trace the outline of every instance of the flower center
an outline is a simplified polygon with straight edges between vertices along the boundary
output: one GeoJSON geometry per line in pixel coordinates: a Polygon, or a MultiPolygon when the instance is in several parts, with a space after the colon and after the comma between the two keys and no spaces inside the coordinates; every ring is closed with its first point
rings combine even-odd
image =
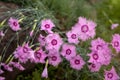
{"type": "Polygon", "coordinates": [[[115,47],[118,47],[119,46],[119,42],[117,41],[115,41],[114,44],[115,47]]]}
{"type": "Polygon", "coordinates": [[[24,46],[23,48],[23,52],[26,53],[28,52],[28,48],[24,46]]]}
{"type": "Polygon", "coordinates": [[[54,38],[51,42],[52,45],[57,45],[57,40],[55,39],[54,38]]]}
{"type": "Polygon", "coordinates": [[[71,37],[72,39],[76,39],[76,34],[72,34],[71,37]]]}
{"type": "Polygon", "coordinates": [[[113,76],[113,73],[108,73],[107,76],[110,80],[113,76]]]}
{"type": "Polygon", "coordinates": [[[13,24],[16,28],[17,24],[16,21],[15,23],[14,21],[13,24]]]}
{"type": "Polygon", "coordinates": [[[80,64],[80,60],[76,59],[75,62],[76,65],[80,64]]]}
{"type": "Polygon", "coordinates": [[[52,56],[52,60],[55,61],[57,60],[57,57],[56,56],[52,56]]]}
{"type": "Polygon", "coordinates": [[[41,57],[41,53],[39,52],[35,52],[35,57],[40,59],[41,57]]]}
{"type": "Polygon", "coordinates": [[[93,69],[94,68],[97,66],[94,64],[91,65],[93,69]]]}
{"type": "Polygon", "coordinates": [[[50,25],[49,24],[45,24],[45,28],[50,28],[50,25]]]}
{"type": "Polygon", "coordinates": [[[81,31],[85,33],[88,32],[89,29],[87,25],[83,25],[81,28],[81,31]]]}
{"type": "Polygon", "coordinates": [[[96,49],[99,50],[103,49],[102,48],[102,45],[97,45],[96,49]]]}
{"type": "Polygon", "coordinates": [[[66,52],[67,55],[70,55],[71,54],[71,50],[69,49],[67,49],[66,52]]]}
{"type": "Polygon", "coordinates": [[[94,53],[93,55],[93,59],[97,60],[99,57],[97,53],[94,53]]]}

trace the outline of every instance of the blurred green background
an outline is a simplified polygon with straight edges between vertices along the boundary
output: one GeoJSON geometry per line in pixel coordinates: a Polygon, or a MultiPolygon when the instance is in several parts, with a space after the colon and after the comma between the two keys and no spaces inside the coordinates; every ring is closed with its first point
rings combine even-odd
{"type": "MultiPolygon", "coordinates": [[[[120,24],[120,0],[1,0],[1,1],[9,3],[13,3],[19,6],[19,9],[16,10],[23,9],[35,9],[39,10],[35,12],[33,12],[30,19],[31,21],[39,17],[39,15],[47,13],[46,14],[46,15],[55,20],[57,27],[59,27],[59,30],[62,31],[70,30],[70,29],[77,21],[79,16],[82,16],[94,21],[97,23],[96,34],[96,38],[99,37],[103,38],[105,41],[110,42],[113,34],[116,33],[120,33],[120,26],[119,26],[113,30],[111,30],[111,24],[116,23],[120,24]],[[43,11],[43,13],[39,12],[40,11],[43,11]],[[34,13],[36,14],[33,14],[34,13]]],[[[78,71],[74,70],[70,68],[69,63],[64,60],[63,63],[62,63],[56,68],[50,65],[48,69],[49,77],[50,78],[46,79],[41,78],[41,74],[44,67],[44,65],[38,64],[36,66],[32,71],[24,72],[23,72],[18,75],[17,76],[16,80],[103,80],[103,71],[101,70],[100,72],[96,73],[91,73],[88,69],[87,64],[82,70],[78,71]]],[[[82,44],[78,51],[83,54],[87,54],[89,52],[88,48],[90,45],[90,40],[86,41],[83,46],[82,44]]],[[[109,65],[116,64],[114,62],[109,65]]],[[[89,58],[85,58],[86,62],[88,59],[89,58]]],[[[116,65],[117,70],[118,69],[118,65],[116,65]]],[[[103,65],[102,70],[104,67],[103,65]]],[[[83,55],[82,55],[83,57],[85,56],[83,55]]]]}

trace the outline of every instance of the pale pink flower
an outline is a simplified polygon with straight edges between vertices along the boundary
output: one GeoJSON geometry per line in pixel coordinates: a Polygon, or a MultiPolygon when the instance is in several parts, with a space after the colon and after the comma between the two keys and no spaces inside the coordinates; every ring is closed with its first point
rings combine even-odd
{"type": "Polygon", "coordinates": [[[44,78],[48,78],[48,71],[46,66],[43,71],[41,76],[44,78]]]}
{"type": "Polygon", "coordinates": [[[58,66],[62,61],[61,57],[60,56],[59,52],[53,49],[54,50],[49,50],[48,59],[49,64],[50,64],[54,66],[58,66]]]}
{"type": "Polygon", "coordinates": [[[29,34],[31,38],[33,35],[33,31],[34,33],[33,29],[32,32],[31,30],[29,34]]]}
{"type": "Polygon", "coordinates": [[[41,47],[45,46],[46,43],[45,36],[44,36],[40,34],[38,38],[39,43],[40,41],[40,46],[43,46],[41,47]]]}
{"type": "Polygon", "coordinates": [[[113,47],[114,48],[116,48],[114,49],[118,52],[116,53],[120,52],[120,35],[118,34],[114,34],[112,37],[112,42],[111,43],[113,47]]]}
{"type": "Polygon", "coordinates": [[[63,56],[68,60],[69,60],[73,57],[76,56],[76,47],[73,45],[65,43],[64,45],[63,43],[61,54],[63,56]]]}
{"type": "Polygon", "coordinates": [[[85,66],[85,63],[83,59],[80,55],[76,55],[78,56],[74,56],[74,57],[70,59],[70,64],[72,68],[77,70],[81,70],[81,67],[82,69],[84,64],[85,66]]]}
{"type": "Polygon", "coordinates": [[[78,22],[79,26],[75,27],[80,30],[79,33],[79,38],[83,41],[85,41],[91,38],[95,38],[94,37],[96,33],[95,32],[95,27],[97,26],[95,22],[88,20],[85,19],[87,18],[79,17],[79,18],[78,22]]]}
{"type": "Polygon", "coordinates": [[[78,38],[78,34],[76,30],[74,29],[71,30],[66,33],[68,40],[69,44],[70,43],[78,44],[79,42],[78,38]]]}
{"type": "Polygon", "coordinates": [[[55,28],[55,26],[51,19],[45,19],[41,21],[41,30],[44,30],[48,32],[49,33],[54,33],[51,31],[54,26],[55,28]]]}
{"type": "Polygon", "coordinates": [[[19,21],[18,20],[11,17],[9,20],[9,25],[12,30],[15,31],[21,30],[19,23],[19,21]]]}
{"type": "Polygon", "coordinates": [[[60,34],[54,33],[52,34],[50,34],[45,38],[46,42],[46,48],[47,50],[54,49],[59,50],[61,46],[63,43],[62,38],[58,35],[60,34]]]}
{"type": "Polygon", "coordinates": [[[36,51],[35,51],[34,55],[35,57],[34,61],[37,63],[45,63],[45,59],[47,56],[47,54],[41,49],[36,51]]]}
{"type": "Polygon", "coordinates": [[[101,66],[101,64],[99,63],[94,63],[96,64],[92,63],[88,66],[91,72],[98,72],[100,70],[101,66]]]}
{"type": "Polygon", "coordinates": [[[106,69],[105,71],[105,75],[104,73],[105,80],[119,80],[120,78],[116,72],[114,67],[112,67],[112,69],[108,71],[106,69]]]}
{"type": "Polygon", "coordinates": [[[111,29],[114,29],[118,27],[120,25],[117,23],[115,23],[111,25],[111,29]]]}

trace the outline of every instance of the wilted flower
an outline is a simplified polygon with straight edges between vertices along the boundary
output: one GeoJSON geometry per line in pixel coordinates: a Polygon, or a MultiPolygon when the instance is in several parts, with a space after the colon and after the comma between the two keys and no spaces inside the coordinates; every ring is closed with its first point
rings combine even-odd
{"type": "Polygon", "coordinates": [[[61,54],[63,56],[68,60],[69,60],[73,57],[76,56],[76,47],[74,45],[68,44],[63,44],[61,54]]]}
{"type": "Polygon", "coordinates": [[[43,71],[41,76],[44,78],[48,78],[48,71],[46,66],[43,71]]]}
{"type": "Polygon", "coordinates": [[[54,26],[55,28],[55,26],[51,19],[45,19],[41,21],[41,30],[44,30],[48,32],[49,33],[54,33],[51,31],[54,26]]]}
{"type": "Polygon", "coordinates": [[[105,79],[106,80],[119,80],[120,78],[116,72],[114,67],[111,67],[113,68],[109,71],[106,71],[105,69],[105,75],[104,73],[105,79]]]}
{"type": "Polygon", "coordinates": [[[81,56],[79,55],[75,56],[74,57],[70,59],[70,64],[73,69],[80,70],[80,69],[84,67],[82,66],[86,64],[85,63],[81,56]]]}
{"type": "Polygon", "coordinates": [[[14,31],[17,31],[21,29],[19,24],[18,20],[11,17],[9,20],[9,24],[10,28],[14,31]]]}

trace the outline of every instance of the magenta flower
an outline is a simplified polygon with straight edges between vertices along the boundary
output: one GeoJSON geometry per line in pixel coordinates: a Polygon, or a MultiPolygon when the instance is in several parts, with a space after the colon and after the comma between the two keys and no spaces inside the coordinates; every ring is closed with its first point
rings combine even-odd
{"type": "Polygon", "coordinates": [[[34,51],[29,47],[28,43],[26,44],[25,44],[22,46],[18,46],[14,52],[15,53],[13,53],[15,58],[17,58],[20,62],[24,63],[28,61],[29,58],[31,58],[31,54],[30,51],[34,51]]]}
{"type": "Polygon", "coordinates": [[[114,34],[112,40],[111,45],[112,43],[113,48],[116,48],[114,49],[118,52],[116,53],[120,52],[120,35],[118,34],[114,34]]]}
{"type": "Polygon", "coordinates": [[[66,33],[68,40],[69,44],[70,43],[78,44],[79,42],[78,38],[78,34],[76,30],[74,29],[71,30],[66,33]]]}
{"type": "Polygon", "coordinates": [[[105,75],[104,73],[105,79],[106,80],[119,80],[120,78],[116,72],[114,67],[111,67],[113,68],[109,71],[106,71],[105,69],[105,75]]]}
{"type": "Polygon", "coordinates": [[[46,42],[45,37],[40,34],[38,38],[39,43],[40,41],[40,46],[43,46],[41,47],[45,46],[46,42]]]}
{"type": "Polygon", "coordinates": [[[0,31],[0,36],[3,37],[6,35],[2,32],[4,31],[0,31]]]}
{"type": "Polygon", "coordinates": [[[11,17],[9,20],[9,24],[10,28],[14,31],[17,31],[21,29],[19,23],[19,21],[18,20],[11,17]]]}
{"type": "Polygon", "coordinates": [[[46,66],[43,71],[41,76],[44,78],[48,78],[48,71],[46,66]]]}
{"type": "Polygon", "coordinates": [[[58,66],[62,61],[61,57],[60,56],[59,52],[53,49],[54,50],[49,50],[48,59],[49,64],[50,64],[54,66],[58,66]]]}
{"type": "Polygon", "coordinates": [[[0,76],[0,80],[5,80],[5,77],[0,76]]]}
{"type": "Polygon", "coordinates": [[[96,64],[92,63],[88,66],[91,72],[98,72],[100,70],[101,66],[101,64],[99,63],[94,63],[96,64]]]}
{"type": "Polygon", "coordinates": [[[111,25],[111,29],[114,29],[118,27],[119,25],[120,24],[116,23],[111,25]]]}
{"type": "Polygon", "coordinates": [[[39,50],[38,50],[34,53],[35,59],[33,60],[37,63],[45,63],[45,59],[47,56],[47,54],[41,49],[39,50]]]}
{"type": "Polygon", "coordinates": [[[51,19],[45,19],[41,21],[41,30],[44,30],[48,32],[49,33],[54,33],[51,31],[54,26],[55,28],[55,26],[51,19]]]}
{"type": "Polygon", "coordinates": [[[72,68],[77,70],[81,70],[81,67],[82,69],[84,64],[85,66],[85,63],[81,56],[79,55],[75,56],[74,57],[70,59],[70,64],[72,68]]]}
{"type": "Polygon", "coordinates": [[[85,19],[87,18],[80,17],[79,18],[78,22],[79,26],[77,27],[76,28],[80,30],[79,33],[79,38],[83,41],[85,41],[90,38],[94,38],[95,34],[96,34],[95,31],[96,23],[92,21],[88,20],[85,19]]]}
{"type": "Polygon", "coordinates": [[[73,57],[76,56],[76,47],[73,45],[68,44],[64,44],[62,47],[61,55],[63,56],[68,60],[69,60],[73,57]]]}
{"type": "Polygon", "coordinates": [[[33,29],[32,32],[31,30],[29,34],[31,38],[33,35],[33,31],[34,33],[33,29]]]}
{"type": "Polygon", "coordinates": [[[60,36],[58,35],[60,34],[54,33],[53,34],[49,34],[46,38],[45,41],[46,39],[46,49],[51,50],[49,49],[54,49],[59,50],[59,49],[61,46],[63,42],[60,36]]]}

